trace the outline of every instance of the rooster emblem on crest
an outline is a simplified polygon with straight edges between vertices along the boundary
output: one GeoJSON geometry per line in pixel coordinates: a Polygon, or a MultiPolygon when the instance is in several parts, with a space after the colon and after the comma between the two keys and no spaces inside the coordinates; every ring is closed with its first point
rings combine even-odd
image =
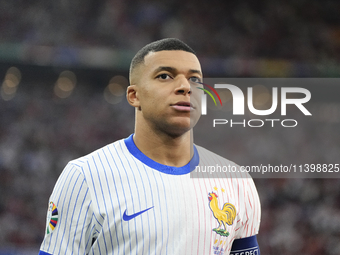
{"type": "Polygon", "coordinates": [[[236,215],[236,210],[233,204],[227,203],[224,204],[222,209],[223,210],[219,209],[218,205],[217,194],[213,192],[209,193],[209,206],[212,212],[214,217],[215,217],[219,224],[220,225],[212,230],[222,236],[229,236],[229,231],[228,233],[227,228],[226,224],[228,225],[232,225],[235,219],[236,215]],[[224,226],[224,231],[222,228],[221,230],[222,223],[224,226]]]}

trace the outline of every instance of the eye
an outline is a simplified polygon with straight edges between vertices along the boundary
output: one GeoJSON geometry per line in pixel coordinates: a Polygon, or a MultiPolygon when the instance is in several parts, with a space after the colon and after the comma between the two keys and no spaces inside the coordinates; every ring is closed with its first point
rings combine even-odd
{"type": "Polygon", "coordinates": [[[161,79],[159,80],[164,80],[171,79],[171,76],[165,73],[159,75],[155,78],[161,79]]]}
{"type": "Polygon", "coordinates": [[[197,83],[201,83],[202,82],[200,78],[195,76],[191,77],[188,79],[192,82],[197,83]]]}

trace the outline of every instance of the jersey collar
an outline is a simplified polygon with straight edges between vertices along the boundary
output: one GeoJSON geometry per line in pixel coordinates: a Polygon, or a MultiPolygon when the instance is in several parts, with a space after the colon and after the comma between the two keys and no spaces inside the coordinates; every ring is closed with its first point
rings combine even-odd
{"type": "Polygon", "coordinates": [[[131,134],[128,138],[124,139],[125,144],[130,153],[136,158],[146,165],[150,167],[163,173],[174,175],[180,175],[187,174],[194,170],[198,164],[199,162],[199,155],[195,145],[194,146],[194,155],[191,160],[187,165],[180,167],[169,166],[161,164],[153,160],[145,155],[138,149],[133,140],[133,134],[131,134]]]}

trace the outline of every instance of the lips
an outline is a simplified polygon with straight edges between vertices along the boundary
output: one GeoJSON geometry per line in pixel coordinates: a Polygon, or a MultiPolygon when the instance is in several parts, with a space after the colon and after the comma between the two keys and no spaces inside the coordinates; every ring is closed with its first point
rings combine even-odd
{"type": "Polygon", "coordinates": [[[189,102],[183,101],[181,101],[174,104],[171,104],[171,108],[172,107],[177,110],[180,111],[191,111],[195,109],[191,103],[189,102]]]}
{"type": "Polygon", "coordinates": [[[181,101],[179,102],[173,105],[185,106],[190,107],[192,107],[192,104],[189,102],[183,101],[181,101]]]}

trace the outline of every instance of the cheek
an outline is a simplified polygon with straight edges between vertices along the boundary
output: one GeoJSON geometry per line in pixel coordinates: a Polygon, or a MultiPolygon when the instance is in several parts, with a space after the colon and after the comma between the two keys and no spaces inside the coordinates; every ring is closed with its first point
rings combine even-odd
{"type": "Polygon", "coordinates": [[[140,107],[143,109],[148,109],[148,111],[153,111],[160,107],[158,97],[153,91],[148,90],[144,90],[140,95],[140,107]]]}
{"type": "Polygon", "coordinates": [[[190,98],[191,103],[193,103],[197,110],[198,108],[198,111],[201,107],[201,105],[202,97],[203,93],[197,92],[195,94],[194,92],[191,96],[191,100],[190,98]]]}

